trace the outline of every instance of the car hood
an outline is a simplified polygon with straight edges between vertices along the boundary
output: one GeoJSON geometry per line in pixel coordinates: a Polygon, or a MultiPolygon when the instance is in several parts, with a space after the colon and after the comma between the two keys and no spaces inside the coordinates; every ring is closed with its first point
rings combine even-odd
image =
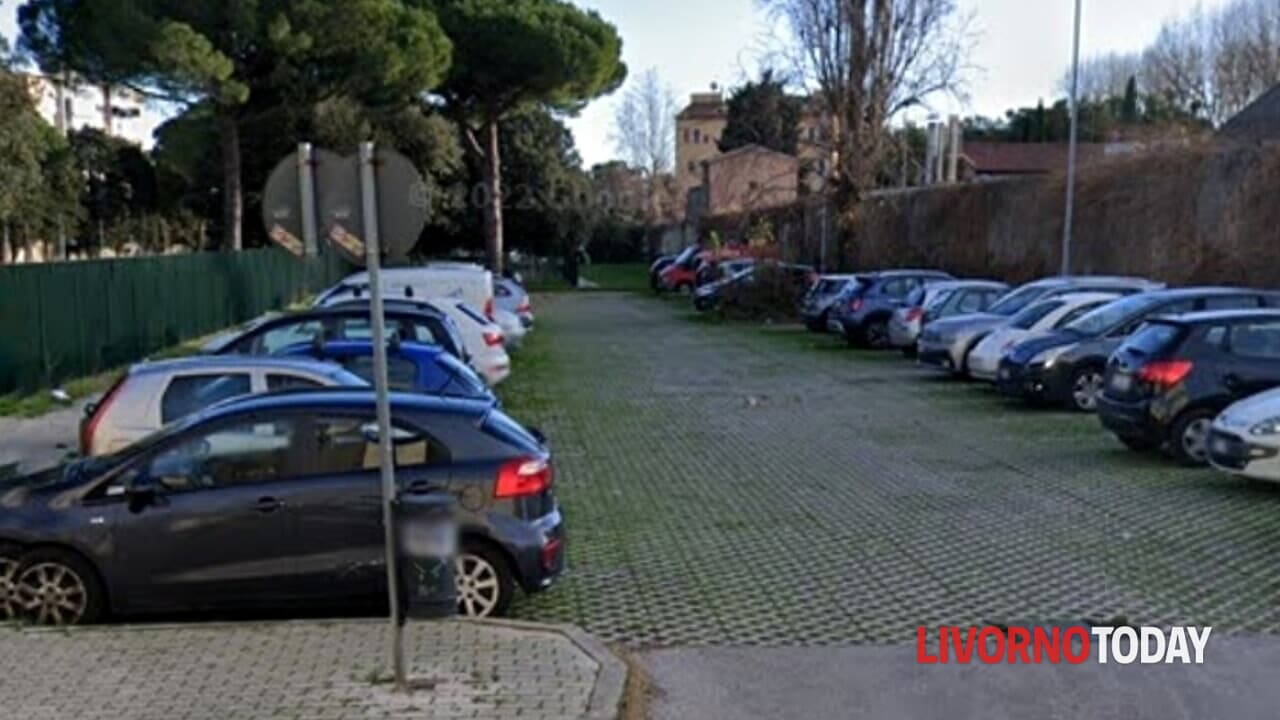
{"type": "Polygon", "coordinates": [[[47,497],[79,486],[85,479],[79,470],[83,467],[82,462],[59,465],[5,480],[0,481],[0,512],[16,509],[31,504],[35,498],[47,497]]]}
{"type": "Polygon", "coordinates": [[[1080,335],[1068,332],[1059,331],[1044,335],[1027,339],[1016,346],[1006,356],[1013,362],[1019,364],[1027,364],[1038,354],[1046,350],[1077,344],[1084,339],[1080,335]]]}
{"type": "Polygon", "coordinates": [[[1280,416],[1280,388],[1246,398],[1228,407],[1218,418],[1218,424],[1230,429],[1245,430],[1261,422],[1280,416]]]}

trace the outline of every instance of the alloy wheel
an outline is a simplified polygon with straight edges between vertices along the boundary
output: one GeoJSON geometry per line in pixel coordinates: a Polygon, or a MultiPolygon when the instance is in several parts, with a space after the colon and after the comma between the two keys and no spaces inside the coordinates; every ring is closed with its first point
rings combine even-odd
{"type": "Polygon", "coordinates": [[[17,581],[18,562],[16,558],[0,556],[0,621],[7,621],[19,618],[22,614],[22,606],[19,601],[17,591],[17,581]]]}
{"type": "Polygon", "coordinates": [[[464,616],[481,618],[490,616],[499,604],[501,589],[496,568],[483,558],[476,555],[464,553],[459,555],[456,561],[456,577],[459,613],[464,616]]]}
{"type": "Polygon", "coordinates": [[[1097,406],[1097,400],[1102,391],[1104,382],[1102,374],[1096,371],[1087,371],[1077,376],[1072,389],[1072,397],[1074,405],[1078,410],[1089,412],[1095,411],[1097,406]]]}
{"type": "Polygon", "coordinates": [[[73,569],[56,562],[41,562],[22,570],[16,581],[16,596],[20,611],[33,622],[43,625],[72,625],[78,623],[84,616],[88,607],[88,590],[84,581],[73,569]]]}
{"type": "Polygon", "coordinates": [[[1208,440],[1213,419],[1205,417],[1197,419],[1188,424],[1182,434],[1180,441],[1185,454],[1188,458],[1202,463],[1208,460],[1208,440]]]}

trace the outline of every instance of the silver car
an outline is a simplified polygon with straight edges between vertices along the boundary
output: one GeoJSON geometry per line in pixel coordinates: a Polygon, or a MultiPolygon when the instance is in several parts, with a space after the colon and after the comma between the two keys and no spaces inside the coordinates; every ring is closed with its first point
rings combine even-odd
{"type": "Polygon", "coordinates": [[[223,400],[243,395],[298,389],[339,386],[366,387],[367,382],[337,365],[309,360],[245,356],[202,356],[166,361],[140,363],[131,367],[98,402],[88,405],[81,425],[80,442],[82,455],[95,456],[115,452],[154,432],[163,426],[223,400]]]}
{"type": "Polygon", "coordinates": [[[522,285],[510,278],[501,277],[494,279],[494,292],[495,304],[499,310],[504,310],[517,316],[524,328],[531,329],[534,323],[534,316],[531,305],[529,294],[522,285]]]}
{"type": "Polygon", "coordinates": [[[984,311],[1009,289],[1008,284],[986,280],[959,280],[936,282],[917,288],[906,299],[906,306],[894,311],[889,324],[890,346],[914,353],[922,327],[927,319],[931,321],[958,314],[968,314],[984,311]]]}
{"type": "Polygon", "coordinates": [[[828,315],[832,305],[850,283],[857,282],[857,276],[853,274],[830,274],[819,276],[818,280],[805,295],[801,301],[801,315],[806,326],[813,332],[828,333],[828,315]]]}
{"type": "Polygon", "coordinates": [[[940,368],[962,377],[968,376],[967,357],[971,350],[993,330],[1006,322],[1011,316],[1038,300],[1071,292],[1085,290],[1131,294],[1160,289],[1165,285],[1142,278],[1107,276],[1059,276],[1038,280],[1021,286],[1004,295],[984,313],[959,315],[926,323],[920,334],[917,348],[918,362],[940,368]]]}

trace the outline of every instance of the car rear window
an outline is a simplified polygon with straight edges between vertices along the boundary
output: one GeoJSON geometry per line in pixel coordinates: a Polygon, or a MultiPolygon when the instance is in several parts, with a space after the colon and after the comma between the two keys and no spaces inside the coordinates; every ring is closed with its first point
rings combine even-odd
{"type": "Polygon", "coordinates": [[[1184,326],[1167,323],[1147,323],[1125,341],[1121,350],[1145,357],[1155,357],[1172,349],[1183,337],[1185,330],[1184,326]]]}

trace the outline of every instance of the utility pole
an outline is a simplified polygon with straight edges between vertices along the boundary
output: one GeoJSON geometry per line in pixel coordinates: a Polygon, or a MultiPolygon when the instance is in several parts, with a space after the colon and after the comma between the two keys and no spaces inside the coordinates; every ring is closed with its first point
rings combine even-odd
{"type": "Polygon", "coordinates": [[[1061,275],[1069,275],[1071,270],[1071,256],[1073,233],[1078,136],[1079,94],[1079,62],[1082,10],[1083,0],[1075,0],[1075,7],[1070,114],[1070,137],[1069,141],[1065,212],[1062,245],[1062,260],[1061,275]]]}

